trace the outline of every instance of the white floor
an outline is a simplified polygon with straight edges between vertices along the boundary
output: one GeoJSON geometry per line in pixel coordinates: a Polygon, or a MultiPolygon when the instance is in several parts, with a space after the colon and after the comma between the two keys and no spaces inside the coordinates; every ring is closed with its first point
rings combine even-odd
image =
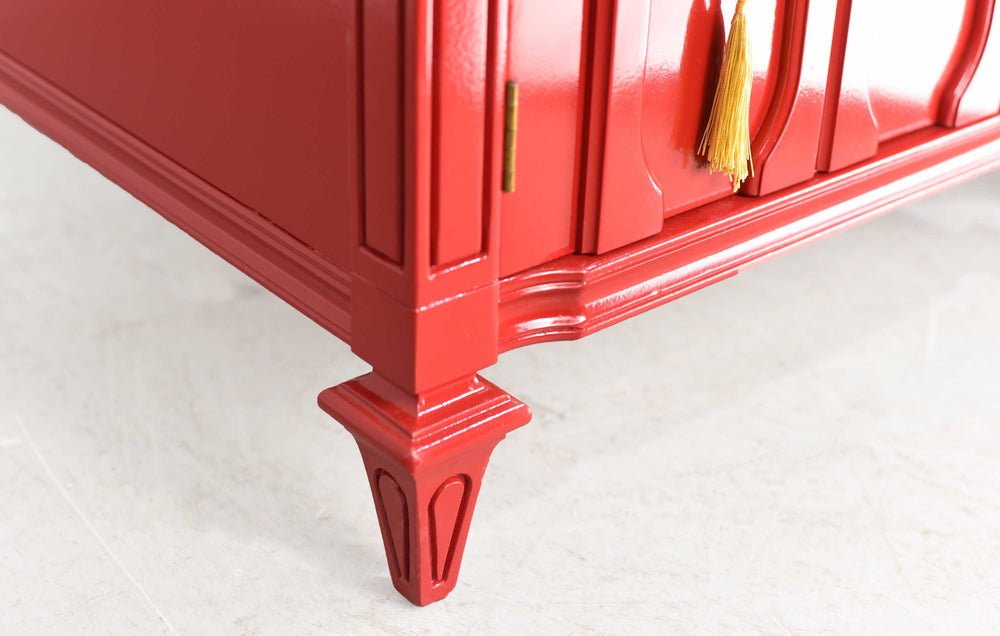
{"type": "Polygon", "coordinates": [[[359,455],[349,435],[314,405],[319,390],[366,371],[348,348],[12,115],[0,109],[0,634],[558,634],[562,633],[983,634],[1000,631],[1000,174],[980,179],[779,259],[581,342],[536,346],[512,352],[483,374],[532,405],[536,417],[497,448],[482,493],[458,587],[446,601],[424,609],[412,607],[392,590],[359,455]]]}

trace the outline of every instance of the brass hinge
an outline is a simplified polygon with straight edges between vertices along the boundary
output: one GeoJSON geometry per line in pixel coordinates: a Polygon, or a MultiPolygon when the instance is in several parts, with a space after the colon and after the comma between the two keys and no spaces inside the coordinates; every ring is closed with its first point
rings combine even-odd
{"type": "Polygon", "coordinates": [[[514,192],[515,186],[518,112],[518,83],[513,81],[507,81],[505,94],[506,100],[504,149],[502,191],[507,192],[514,192]]]}

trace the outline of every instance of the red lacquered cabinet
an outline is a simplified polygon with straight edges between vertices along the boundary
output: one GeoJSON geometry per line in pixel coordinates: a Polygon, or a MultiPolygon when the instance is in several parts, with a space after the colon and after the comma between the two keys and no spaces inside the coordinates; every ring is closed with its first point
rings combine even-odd
{"type": "Polygon", "coordinates": [[[476,375],[506,350],[540,341],[577,338],[717,281],[768,257],[1000,164],[1000,42],[991,36],[996,0],[971,0],[914,7],[904,0],[754,0],[748,11],[754,56],[750,123],[755,174],[736,192],[694,152],[707,121],[735,0],[102,0],[0,0],[0,97],[3,103],[352,347],[373,372],[321,392],[318,403],[355,435],[368,474],[392,580],[403,596],[421,605],[443,598],[455,585],[473,509],[491,451],[506,434],[530,420],[528,406],[476,375]]]}

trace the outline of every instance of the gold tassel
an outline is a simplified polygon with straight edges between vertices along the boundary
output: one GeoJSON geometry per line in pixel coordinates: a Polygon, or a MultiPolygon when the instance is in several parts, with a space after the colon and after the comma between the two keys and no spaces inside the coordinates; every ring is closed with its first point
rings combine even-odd
{"type": "Polygon", "coordinates": [[[751,154],[749,128],[749,108],[753,76],[752,69],[751,42],[748,31],[745,11],[748,0],[739,0],[731,25],[730,33],[725,48],[722,67],[709,120],[697,153],[707,158],[711,172],[722,172],[729,176],[733,184],[733,191],[737,192],[748,174],[753,175],[753,164],[751,154]]]}

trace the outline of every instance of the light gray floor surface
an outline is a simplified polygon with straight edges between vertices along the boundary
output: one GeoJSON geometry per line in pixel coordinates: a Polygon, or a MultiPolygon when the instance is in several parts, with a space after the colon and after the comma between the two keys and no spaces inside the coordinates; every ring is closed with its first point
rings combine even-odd
{"type": "Polygon", "coordinates": [[[416,609],[393,592],[359,455],[351,437],[314,404],[319,391],[367,370],[344,345],[7,111],[0,114],[0,634],[563,634],[983,634],[1000,632],[1000,174],[984,177],[827,239],[579,342],[539,345],[508,353],[483,375],[533,406],[535,420],[500,444],[488,470],[457,589],[439,605],[416,609]]]}

